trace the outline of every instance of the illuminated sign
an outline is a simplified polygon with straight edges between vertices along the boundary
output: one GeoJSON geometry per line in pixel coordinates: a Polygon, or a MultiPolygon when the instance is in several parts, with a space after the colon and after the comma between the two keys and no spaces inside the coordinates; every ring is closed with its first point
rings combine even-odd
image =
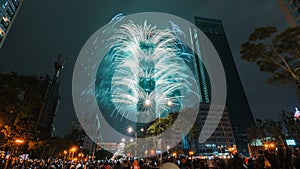
{"type": "Polygon", "coordinates": [[[291,139],[287,140],[286,141],[287,145],[293,146],[297,145],[296,144],[295,140],[291,139]]]}

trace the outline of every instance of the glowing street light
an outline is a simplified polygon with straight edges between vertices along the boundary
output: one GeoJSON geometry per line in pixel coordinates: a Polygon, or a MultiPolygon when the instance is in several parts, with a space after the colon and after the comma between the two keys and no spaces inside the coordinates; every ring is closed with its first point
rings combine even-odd
{"type": "MultiPolygon", "coordinates": [[[[130,127],[128,129],[129,134],[130,133],[134,132],[135,136],[135,142],[137,145],[137,132],[132,129],[134,128],[130,127]]],[[[137,151],[135,146],[135,158],[137,155],[137,151]]],[[[130,142],[133,142],[133,139],[130,139],[130,142]]]]}
{"type": "Polygon", "coordinates": [[[65,160],[65,159],[67,152],[66,150],[63,151],[64,155],[64,162],[65,160]]]}
{"type": "Polygon", "coordinates": [[[78,155],[79,159],[81,159],[85,156],[84,155],[83,153],[79,153],[78,155]]]}
{"type": "Polygon", "coordinates": [[[25,141],[21,139],[17,139],[14,141],[18,144],[21,144],[25,142],[25,141]]]}
{"type": "Polygon", "coordinates": [[[77,146],[76,148],[75,146],[70,149],[70,150],[72,153],[71,159],[73,160],[75,151],[77,150],[77,146]]]}
{"type": "Polygon", "coordinates": [[[126,139],[124,138],[123,137],[121,141],[123,142],[126,142],[126,139]]]}
{"type": "Polygon", "coordinates": [[[273,143],[265,143],[264,145],[265,149],[275,149],[276,147],[277,146],[273,143]]]}
{"type": "Polygon", "coordinates": [[[128,130],[129,133],[132,133],[133,132],[133,128],[131,127],[129,127],[128,130]]]}
{"type": "Polygon", "coordinates": [[[72,147],[70,150],[71,152],[75,152],[77,148],[76,147],[72,147]]]}

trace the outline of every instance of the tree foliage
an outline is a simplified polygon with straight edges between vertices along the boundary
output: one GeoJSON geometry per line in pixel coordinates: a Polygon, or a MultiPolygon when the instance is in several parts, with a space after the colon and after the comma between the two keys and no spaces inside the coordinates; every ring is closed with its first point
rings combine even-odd
{"type": "Polygon", "coordinates": [[[0,74],[0,125],[1,139],[4,142],[1,147],[5,149],[11,149],[14,145],[13,141],[18,138],[26,141],[27,143],[37,141],[40,135],[37,130],[36,125],[36,117],[40,106],[42,102],[42,94],[38,91],[41,91],[42,81],[38,77],[34,76],[20,75],[13,72],[10,74],[0,74]]]}
{"type": "Polygon", "coordinates": [[[249,141],[253,141],[255,139],[262,139],[264,142],[263,138],[267,137],[267,136],[271,137],[275,140],[276,144],[282,147],[285,147],[285,140],[288,138],[294,138],[299,144],[300,142],[300,136],[299,138],[300,132],[300,122],[299,120],[295,120],[293,116],[293,113],[283,112],[279,116],[278,120],[269,119],[263,120],[257,119],[256,122],[257,125],[250,128],[247,133],[247,137],[249,138],[249,141]]]}
{"type": "Polygon", "coordinates": [[[150,136],[156,136],[160,134],[170,128],[175,122],[176,121],[181,124],[185,124],[184,125],[179,126],[184,128],[177,128],[177,127],[171,129],[175,129],[175,128],[179,129],[185,136],[189,145],[192,145],[192,142],[197,141],[199,141],[195,139],[198,138],[200,132],[196,125],[190,123],[195,121],[195,119],[192,119],[192,113],[196,113],[193,109],[188,108],[181,110],[180,114],[184,114],[179,118],[179,112],[173,112],[169,114],[164,118],[160,118],[155,120],[153,124],[152,124],[148,127],[147,132],[150,136]]]}
{"type": "Polygon", "coordinates": [[[170,113],[167,117],[163,118],[159,118],[154,121],[154,123],[153,123],[148,127],[147,132],[149,135],[154,136],[158,135],[166,130],[172,126],[176,119],[178,115],[178,112],[173,112],[175,113],[170,113]]]}
{"type": "Polygon", "coordinates": [[[253,33],[249,35],[248,41],[241,45],[241,58],[249,62],[256,63],[260,70],[269,73],[273,76],[268,80],[268,83],[279,85],[283,85],[292,80],[300,82],[299,74],[300,72],[300,27],[290,27],[279,33],[276,27],[270,26],[263,27],[256,28],[253,33]]]}

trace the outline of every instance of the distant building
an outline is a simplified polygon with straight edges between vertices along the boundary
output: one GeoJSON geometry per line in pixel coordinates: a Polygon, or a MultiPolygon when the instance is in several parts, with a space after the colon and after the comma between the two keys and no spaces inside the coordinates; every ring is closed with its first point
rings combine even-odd
{"type": "Polygon", "coordinates": [[[88,137],[90,136],[85,135],[87,136],[84,136],[82,148],[88,150],[90,152],[94,151],[93,150],[93,146],[94,144],[93,141],[88,137]]]}
{"type": "Polygon", "coordinates": [[[47,76],[45,80],[46,84],[45,85],[45,92],[43,98],[41,107],[39,112],[38,115],[37,121],[38,129],[39,130],[44,133],[48,133],[53,136],[54,136],[55,132],[55,128],[54,125],[57,109],[60,101],[60,95],[58,90],[60,85],[59,78],[60,72],[65,62],[65,58],[61,57],[60,53],[54,65],[55,69],[55,72],[53,78],[50,78],[50,76],[47,76]]]}
{"type": "MultiPolygon", "coordinates": [[[[200,130],[196,132],[199,133],[201,132],[205,122],[206,122],[206,118],[210,109],[216,109],[212,111],[223,111],[223,115],[217,127],[213,133],[208,140],[207,140],[203,143],[199,144],[198,141],[198,136],[194,141],[192,146],[196,152],[194,152],[200,155],[210,155],[214,154],[215,155],[227,153],[228,155],[228,148],[231,147],[235,146],[236,144],[231,124],[230,118],[228,114],[227,109],[223,110],[217,110],[218,106],[210,106],[210,104],[201,104],[200,107],[199,113],[195,124],[197,127],[195,128],[200,130]]],[[[210,127],[206,128],[210,130],[210,127]]]]}
{"type": "Polygon", "coordinates": [[[51,133],[52,137],[54,135],[55,131],[54,123],[57,110],[60,99],[60,95],[58,91],[59,87],[59,83],[56,78],[51,79],[50,76],[46,76],[45,81],[45,92],[43,97],[43,101],[39,112],[37,121],[38,127],[38,129],[44,133],[51,133]]]}
{"type": "Polygon", "coordinates": [[[82,128],[79,122],[75,121],[71,121],[70,120],[69,125],[67,133],[67,137],[68,136],[72,135],[73,132],[77,130],[82,130],[82,128]]]}
{"type": "Polygon", "coordinates": [[[296,26],[300,25],[300,0],[277,0],[278,3],[281,9],[288,24],[293,27],[296,26]]]}
{"type": "MultiPolygon", "coordinates": [[[[226,35],[223,26],[222,22],[219,20],[199,17],[195,17],[195,24],[209,39],[212,43],[219,55],[221,61],[223,65],[225,73],[227,85],[227,92],[226,105],[229,116],[234,134],[235,141],[239,152],[244,154],[248,152],[246,138],[246,130],[254,124],[254,120],[243,87],[236,67],[234,61],[226,35]]],[[[207,79],[206,74],[201,68],[201,62],[196,64],[200,64],[198,74],[200,74],[199,78],[200,84],[200,89],[204,86],[209,84],[207,79]]],[[[204,88],[204,96],[202,103],[209,103],[210,98],[209,91],[209,86],[204,88]]],[[[196,39],[193,40],[196,42],[196,39]]]]}
{"type": "Polygon", "coordinates": [[[19,10],[23,1],[24,0],[1,0],[0,3],[0,24],[0,50],[2,46],[9,31],[19,10]]]}

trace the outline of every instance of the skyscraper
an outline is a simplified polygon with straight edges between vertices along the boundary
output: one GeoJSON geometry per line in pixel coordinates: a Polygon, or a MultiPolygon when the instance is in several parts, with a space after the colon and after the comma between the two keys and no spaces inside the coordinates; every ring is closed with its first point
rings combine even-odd
{"type": "Polygon", "coordinates": [[[51,136],[54,136],[55,132],[54,121],[55,123],[55,118],[57,110],[60,100],[59,88],[60,84],[59,77],[60,71],[61,71],[66,60],[59,53],[59,55],[54,65],[55,69],[54,78],[50,78],[49,74],[45,79],[44,86],[44,92],[41,106],[38,113],[37,122],[37,126],[40,131],[51,136]]]}
{"type": "Polygon", "coordinates": [[[23,0],[0,0],[0,20],[0,50],[2,46],[9,31],[17,13],[20,8],[21,4],[22,4],[23,0]]]}
{"type": "Polygon", "coordinates": [[[227,90],[226,105],[229,116],[233,130],[235,139],[239,153],[247,153],[247,149],[246,132],[247,128],[254,124],[254,120],[243,88],[237,69],[234,62],[233,58],[223,26],[222,22],[220,20],[204,18],[200,17],[195,17],[195,24],[199,29],[203,31],[206,36],[207,36],[214,46],[218,53],[224,68],[227,84],[227,90]]]}
{"type": "Polygon", "coordinates": [[[300,0],[277,0],[278,3],[283,13],[285,18],[289,25],[290,26],[295,26],[300,25],[300,0]]]}

